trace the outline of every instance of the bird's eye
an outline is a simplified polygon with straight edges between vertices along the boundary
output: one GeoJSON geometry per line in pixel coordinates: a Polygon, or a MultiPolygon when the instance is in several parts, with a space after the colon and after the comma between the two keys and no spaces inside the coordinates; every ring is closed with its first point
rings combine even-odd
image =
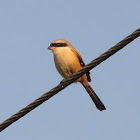
{"type": "Polygon", "coordinates": [[[60,43],[57,43],[58,48],[60,45],[61,47],[60,43]]]}

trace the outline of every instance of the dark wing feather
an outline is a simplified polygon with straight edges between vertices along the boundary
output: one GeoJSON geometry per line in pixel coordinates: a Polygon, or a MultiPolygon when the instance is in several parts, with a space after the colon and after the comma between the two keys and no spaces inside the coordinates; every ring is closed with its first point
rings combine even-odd
{"type": "MultiPolygon", "coordinates": [[[[85,64],[81,56],[78,52],[78,51],[75,50],[75,48],[70,49],[75,53],[78,58],[81,65],[83,68],[85,65],[85,64]]],[[[90,72],[88,72],[86,73],[88,81],[91,82],[90,72]]]]}

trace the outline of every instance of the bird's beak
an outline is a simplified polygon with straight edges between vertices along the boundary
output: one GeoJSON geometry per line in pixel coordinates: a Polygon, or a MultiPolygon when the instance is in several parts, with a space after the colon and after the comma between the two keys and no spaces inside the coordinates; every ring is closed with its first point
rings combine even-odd
{"type": "Polygon", "coordinates": [[[49,45],[48,50],[51,50],[51,46],[50,47],[49,45]]]}

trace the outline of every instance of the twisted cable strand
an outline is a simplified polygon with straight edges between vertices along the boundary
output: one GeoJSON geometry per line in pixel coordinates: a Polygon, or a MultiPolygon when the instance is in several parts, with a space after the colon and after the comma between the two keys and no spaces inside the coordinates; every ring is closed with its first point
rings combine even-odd
{"type": "Polygon", "coordinates": [[[80,71],[77,72],[67,79],[62,82],[60,86],[60,84],[43,95],[42,96],[31,103],[12,116],[8,119],[4,121],[4,122],[0,124],[0,132],[13,123],[22,117],[47,100],[65,88],[79,78],[88,71],[89,71],[98,65],[102,62],[104,61],[112,55],[124,47],[135,39],[140,36],[140,28],[138,29],[121,41],[104,53],[92,61],[87,65],[83,67],[80,71]]]}

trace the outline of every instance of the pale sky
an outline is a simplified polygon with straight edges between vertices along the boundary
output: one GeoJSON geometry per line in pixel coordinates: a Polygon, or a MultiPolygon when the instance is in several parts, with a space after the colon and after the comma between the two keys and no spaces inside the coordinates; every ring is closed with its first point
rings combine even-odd
{"type": "MultiPolygon", "coordinates": [[[[67,39],[81,54],[86,64],[90,62],[140,27],[140,0],[120,0],[116,1],[108,0],[104,1],[88,0],[85,1],[75,0],[68,1],[64,0],[23,0],[2,0],[0,3],[0,83],[0,124],[11,116],[30,103],[57,85],[62,79],[55,67],[52,52],[46,49],[53,40],[60,38],[67,39]]],[[[139,62],[140,58],[140,37],[139,37],[120,51],[90,71],[92,80],[90,84],[105,105],[107,110],[101,112],[97,110],[94,104],[85,90],[79,83],[71,85],[17,121],[0,133],[0,140],[23,140],[27,139],[42,140],[109,140],[119,140],[123,139],[130,140],[140,140],[140,100],[140,83],[140,66],[139,62]]]]}

